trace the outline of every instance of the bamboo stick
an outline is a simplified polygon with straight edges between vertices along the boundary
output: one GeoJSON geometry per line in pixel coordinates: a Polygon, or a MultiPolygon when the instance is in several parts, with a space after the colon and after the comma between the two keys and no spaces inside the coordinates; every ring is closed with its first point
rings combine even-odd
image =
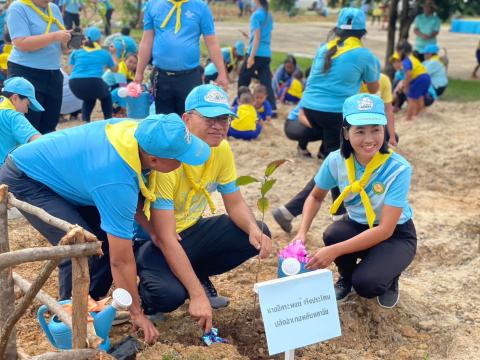
{"type": "Polygon", "coordinates": [[[7,342],[13,329],[15,325],[21,317],[31,304],[34,299],[39,291],[48,279],[53,270],[55,269],[61,260],[49,260],[42,269],[39,275],[30,287],[21,300],[20,304],[15,308],[13,314],[9,316],[7,320],[4,324],[0,333],[0,357],[1,359],[7,345],[7,342]]]}
{"type": "MultiPolygon", "coordinates": [[[[7,268],[0,271],[0,328],[3,328],[8,321],[9,315],[15,310],[15,299],[11,268],[7,268]]],[[[5,185],[0,185],[0,253],[9,252],[8,227],[7,202],[8,187],[5,185]]],[[[0,359],[16,359],[17,355],[16,344],[16,336],[15,329],[13,328],[10,335],[7,339],[3,351],[0,352],[0,359]]]]}
{"type": "Polygon", "coordinates": [[[66,258],[99,255],[104,255],[101,249],[102,245],[100,241],[87,243],[79,244],[42,247],[23,249],[0,254],[0,268],[8,267],[30,262],[48,260],[62,260],[66,258]]]}
{"type": "MultiPolygon", "coordinates": [[[[49,214],[44,210],[34,206],[26,202],[16,199],[12,193],[8,193],[8,203],[13,206],[20,210],[22,210],[37,217],[44,222],[49,224],[59,229],[64,231],[68,234],[73,228],[75,225],[68,223],[68,222],[53,216],[49,214]]],[[[87,242],[98,241],[95,235],[85,230],[84,229],[87,242]]]]}

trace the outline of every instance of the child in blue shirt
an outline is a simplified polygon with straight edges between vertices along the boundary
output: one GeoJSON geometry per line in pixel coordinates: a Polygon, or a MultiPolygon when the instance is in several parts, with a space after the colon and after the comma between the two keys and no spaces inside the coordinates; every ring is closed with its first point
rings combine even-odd
{"type": "Polygon", "coordinates": [[[305,267],[311,270],[328,267],[333,261],[337,265],[340,277],[335,286],[337,301],[343,301],[350,295],[353,287],[359,296],[369,298],[376,297],[379,305],[385,308],[393,308],[399,300],[398,280],[401,274],[413,260],[416,250],[416,233],[412,218],[413,214],[408,202],[408,196],[412,171],[412,167],[405,159],[388,148],[386,120],[383,100],[376,95],[366,94],[357,94],[346,99],[343,108],[343,118],[340,149],[329,154],[314,179],[315,185],[304,205],[301,225],[294,239],[306,243],[310,226],[329,190],[336,186],[340,187],[341,193],[332,206],[329,213],[334,214],[343,202],[347,212],[343,219],[334,222],[328,226],[323,235],[325,246],[317,251],[305,267]]]}
{"type": "Polygon", "coordinates": [[[109,68],[114,72],[118,70],[115,46],[110,46],[110,54],[105,50],[101,48],[99,43],[101,36],[100,30],[96,27],[89,27],[85,32],[87,40],[82,48],[72,52],[69,59],[69,63],[73,68],[70,78],[69,85],[74,95],[83,101],[82,110],[82,120],[86,122],[90,122],[90,118],[97,99],[101,100],[101,105],[104,119],[108,119],[112,117],[112,98],[108,86],[101,78],[105,68],[109,68]]]}
{"type": "Polygon", "coordinates": [[[257,111],[260,120],[265,121],[271,121],[273,112],[272,107],[269,101],[267,100],[268,94],[267,88],[263,85],[259,84],[255,88],[253,92],[254,100],[254,105],[257,111]]]}
{"type": "Polygon", "coordinates": [[[8,154],[18,146],[34,140],[41,136],[39,132],[33,127],[24,115],[27,113],[29,108],[35,111],[45,111],[35,98],[35,90],[32,84],[27,80],[21,77],[13,77],[8,79],[4,82],[4,86],[0,100],[0,165],[3,164],[8,154]]]}

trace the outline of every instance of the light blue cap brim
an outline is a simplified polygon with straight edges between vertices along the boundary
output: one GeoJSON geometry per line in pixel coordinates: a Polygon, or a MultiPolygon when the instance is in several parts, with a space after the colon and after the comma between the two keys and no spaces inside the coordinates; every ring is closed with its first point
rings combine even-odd
{"type": "Polygon", "coordinates": [[[29,108],[33,110],[38,112],[43,111],[45,110],[41,104],[34,98],[32,97],[28,97],[30,104],[29,108]]]}
{"type": "Polygon", "coordinates": [[[224,115],[228,115],[232,116],[236,118],[239,117],[235,113],[230,110],[229,110],[224,107],[215,107],[210,106],[206,107],[199,107],[194,109],[204,116],[210,118],[211,118],[224,115]]]}
{"type": "Polygon", "coordinates": [[[210,157],[211,151],[210,147],[205,142],[201,140],[197,137],[192,134],[191,137],[191,142],[186,152],[175,158],[185,164],[194,166],[204,164],[208,159],[210,157]]]}
{"type": "Polygon", "coordinates": [[[363,113],[350,114],[352,115],[346,115],[345,119],[350,125],[357,126],[380,125],[387,125],[387,120],[385,114],[361,112],[363,113]]]}

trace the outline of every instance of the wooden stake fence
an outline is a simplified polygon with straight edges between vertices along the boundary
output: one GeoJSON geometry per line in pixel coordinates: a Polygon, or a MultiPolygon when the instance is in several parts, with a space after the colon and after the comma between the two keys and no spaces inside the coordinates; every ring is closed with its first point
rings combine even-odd
{"type": "Polygon", "coordinates": [[[101,244],[94,235],[78,226],[52,216],[43,210],[17,199],[9,193],[7,185],[0,185],[0,359],[35,359],[39,360],[56,359],[70,359],[75,360],[88,359],[93,357],[100,351],[96,350],[102,341],[96,334],[93,326],[87,326],[87,308],[89,284],[88,256],[97,255],[102,255],[101,244]],[[34,357],[30,357],[21,352],[17,352],[16,344],[15,325],[24,313],[32,303],[35,298],[47,306],[51,312],[55,313],[66,325],[72,329],[72,344],[74,350],[55,353],[49,353],[34,357]],[[66,234],[62,239],[58,246],[26,249],[9,252],[7,204],[36,216],[45,222],[59,229],[63,230],[66,234]],[[42,287],[52,272],[62,260],[67,258],[72,258],[72,298],[73,316],[69,315],[54,299],[41,290],[42,287]],[[12,266],[40,260],[47,260],[38,277],[32,284],[12,271],[12,266]],[[25,295],[15,309],[14,283],[21,289],[25,295]],[[84,349],[88,346],[94,349],[84,349]]]}

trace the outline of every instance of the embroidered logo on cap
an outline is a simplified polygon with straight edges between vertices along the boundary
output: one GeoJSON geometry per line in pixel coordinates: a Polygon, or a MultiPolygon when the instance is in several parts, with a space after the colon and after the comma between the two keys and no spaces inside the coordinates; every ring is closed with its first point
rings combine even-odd
{"type": "Polygon", "coordinates": [[[373,100],[367,97],[362,97],[358,102],[358,110],[365,111],[372,110],[374,106],[374,104],[373,100]]]}
{"type": "Polygon", "coordinates": [[[189,130],[187,130],[189,129],[185,127],[185,137],[184,137],[187,144],[190,144],[191,142],[191,134],[189,130]]]}
{"type": "Polygon", "coordinates": [[[204,100],[211,103],[222,104],[229,106],[228,101],[228,100],[225,95],[220,92],[220,91],[213,89],[212,89],[205,95],[204,100]]]}

